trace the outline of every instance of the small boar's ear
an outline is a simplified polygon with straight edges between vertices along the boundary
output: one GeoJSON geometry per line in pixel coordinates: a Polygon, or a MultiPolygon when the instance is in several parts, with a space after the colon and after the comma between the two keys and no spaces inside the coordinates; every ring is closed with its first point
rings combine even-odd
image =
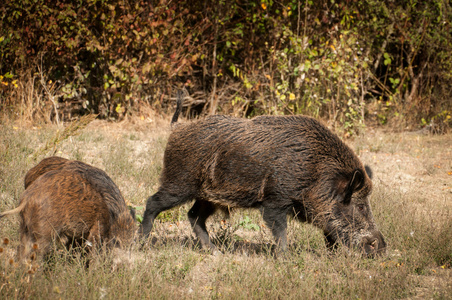
{"type": "Polygon", "coordinates": [[[351,175],[345,176],[340,176],[336,183],[337,194],[339,198],[338,201],[346,205],[350,203],[353,192],[360,189],[363,185],[364,181],[364,175],[361,170],[355,170],[351,175]]]}
{"type": "Polygon", "coordinates": [[[365,165],[365,170],[369,178],[372,179],[373,175],[372,169],[369,167],[371,166],[365,165]]]}
{"type": "Polygon", "coordinates": [[[134,208],[130,206],[129,205],[129,210],[132,217],[135,222],[136,220],[136,212],[135,208],[134,208]]]}

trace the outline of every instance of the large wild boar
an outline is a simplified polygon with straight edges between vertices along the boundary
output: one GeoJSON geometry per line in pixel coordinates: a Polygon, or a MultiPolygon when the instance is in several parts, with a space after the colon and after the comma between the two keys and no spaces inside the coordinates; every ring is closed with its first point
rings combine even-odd
{"type": "Polygon", "coordinates": [[[134,211],[127,208],[125,201],[118,188],[108,175],[104,171],[79,161],[72,161],[57,157],[51,157],[43,160],[28,172],[25,178],[26,189],[19,201],[19,206],[15,209],[0,214],[0,218],[12,214],[19,213],[21,218],[20,227],[20,235],[21,243],[19,251],[19,258],[26,259],[33,255],[33,248],[35,248],[37,256],[42,257],[49,252],[53,241],[57,241],[68,247],[73,244],[83,244],[88,241],[88,245],[97,246],[104,242],[109,246],[128,246],[133,240],[135,228],[134,211]]]}
{"type": "Polygon", "coordinates": [[[323,230],[328,248],[338,243],[359,248],[370,256],[384,251],[386,244],[374,221],[368,199],[372,189],[372,183],[363,165],[351,149],[326,127],[316,120],[305,116],[260,116],[251,120],[217,115],[187,124],[179,124],[171,133],[164,155],[164,164],[158,191],[148,199],[140,231],[143,237],[148,236],[159,213],[194,199],[195,203],[187,214],[191,224],[203,247],[215,249],[206,230],[205,220],[219,207],[230,207],[259,208],[267,225],[271,229],[278,245],[285,251],[287,243],[286,232],[288,214],[295,216],[298,220],[311,223],[323,230]]]}

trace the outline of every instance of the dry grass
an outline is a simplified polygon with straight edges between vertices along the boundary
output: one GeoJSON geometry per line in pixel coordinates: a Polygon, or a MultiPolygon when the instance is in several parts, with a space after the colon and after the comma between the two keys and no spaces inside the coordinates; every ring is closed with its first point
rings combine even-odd
{"type": "MultiPolygon", "coordinates": [[[[271,254],[272,237],[257,211],[237,209],[227,221],[221,214],[215,215],[208,224],[215,242],[225,254],[213,255],[200,250],[197,246],[186,218],[188,204],[160,215],[153,232],[151,242],[142,250],[133,245],[129,252],[98,253],[86,269],[86,259],[78,253],[57,252],[51,260],[38,266],[25,266],[14,263],[15,249],[18,244],[18,216],[0,220],[0,238],[8,238],[9,244],[0,244],[0,299],[32,298],[43,299],[63,298],[114,299],[123,298],[237,298],[376,299],[450,299],[452,295],[452,136],[424,136],[380,133],[368,130],[367,135],[350,142],[364,162],[373,167],[375,177],[372,201],[375,218],[386,238],[390,248],[386,256],[376,259],[363,259],[344,251],[333,255],[326,251],[321,233],[310,225],[289,221],[289,252],[275,259],[271,254]]],[[[78,159],[103,169],[110,175],[120,188],[129,204],[137,208],[138,214],[142,214],[146,199],[157,189],[164,147],[169,133],[169,122],[155,120],[151,122],[130,120],[119,124],[96,121],[91,123],[77,135],[71,136],[55,145],[56,154],[71,159],[78,159]]],[[[0,212],[15,207],[23,189],[23,179],[27,170],[37,163],[32,156],[54,137],[59,128],[50,126],[42,128],[19,128],[3,123],[0,129],[0,212]]],[[[36,158],[42,159],[47,153],[36,158]]]]}

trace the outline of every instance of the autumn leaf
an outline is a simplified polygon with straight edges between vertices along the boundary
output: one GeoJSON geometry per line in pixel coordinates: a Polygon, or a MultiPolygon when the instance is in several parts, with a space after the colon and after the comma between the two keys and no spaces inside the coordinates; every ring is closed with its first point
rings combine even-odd
{"type": "Polygon", "coordinates": [[[125,108],[121,106],[121,104],[119,103],[116,108],[115,111],[119,114],[123,113],[125,110],[125,108]]]}

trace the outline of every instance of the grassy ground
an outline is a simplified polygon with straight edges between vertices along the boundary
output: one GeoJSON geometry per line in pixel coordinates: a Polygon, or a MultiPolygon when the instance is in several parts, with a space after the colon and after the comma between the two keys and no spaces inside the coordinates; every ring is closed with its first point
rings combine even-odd
{"type": "MultiPolygon", "coordinates": [[[[8,238],[9,244],[0,244],[0,298],[72,299],[196,298],[225,298],[362,299],[452,299],[452,136],[425,136],[376,132],[369,129],[366,135],[349,142],[365,163],[370,165],[374,172],[374,191],[371,199],[374,216],[389,245],[388,254],[378,259],[365,259],[339,251],[335,256],[326,251],[321,233],[312,226],[290,220],[288,229],[289,251],[282,257],[276,259],[271,255],[272,237],[256,210],[236,210],[227,221],[221,214],[215,215],[208,224],[212,237],[225,254],[213,256],[198,249],[186,217],[188,205],[161,214],[152,234],[152,243],[140,251],[133,245],[130,252],[99,253],[85,268],[85,258],[78,253],[72,254],[60,252],[48,263],[33,267],[20,265],[13,260],[18,242],[18,216],[0,219],[0,238],[8,238]]],[[[169,121],[156,119],[118,124],[94,121],[71,137],[53,144],[58,131],[57,127],[25,128],[11,124],[3,124],[0,128],[0,212],[15,207],[23,189],[24,174],[41,159],[52,154],[83,161],[105,170],[118,185],[129,204],[137,208],[138,215],[142,214],[147,197],[157,190],[164,148],[169,132],[169,121]],[[32,156],[47,144],[51,149],[34,160],[32,156]]]]}

